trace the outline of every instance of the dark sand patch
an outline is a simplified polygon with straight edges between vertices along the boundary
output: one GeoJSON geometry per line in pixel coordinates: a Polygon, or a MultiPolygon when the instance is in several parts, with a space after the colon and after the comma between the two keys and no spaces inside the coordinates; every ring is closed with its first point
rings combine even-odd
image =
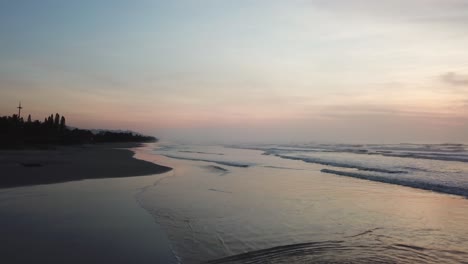
{"type": "Polygon", "coordinates": [[[159,165],[149,162],[133,158],[134,154],[132,151],[124,148],[138,147],[138,144],[129,143],[127,144],[118,143],[116,144],[106,144],[66,147],[59,147],[53,150],[4,150],[0,151],[0,188],[14,187],[31,185],[57,183],[71,181],[87,179],[141,176],[168,172],[171,168],[159,165]]]}
{"type": "Polygon", "coordinates": [[[211,188],[207,190],[212,191],[224,193],[229,193],[229,194],[233,192],[227,191],[222,190],[211,188]]]}
{"type": "Polygon", "coordinates": [[[203,166],[206,168],[210,170],[212,170],[216,172],[226,172],[230,171],[222,167],[213,165],[209,165],[207,166],[203,166]]]}

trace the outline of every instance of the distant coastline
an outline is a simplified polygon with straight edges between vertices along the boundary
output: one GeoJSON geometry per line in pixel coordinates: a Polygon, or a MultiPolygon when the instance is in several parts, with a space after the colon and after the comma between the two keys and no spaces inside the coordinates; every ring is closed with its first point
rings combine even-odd
{"type": "Polygon", "coordinates": [[[58,114],[47,116],[43,122],[37,120],[33,121],[30,114],[26,121],[19,115],[6,116],[0,117],[0,149],[47,149],[56,146],[69,145],[92,144],[97,143],[136,142],[140,143],[145,142],[157,142],[157,138],[130,131],[91,130],[67,127],[65,117],[58,114]]]}

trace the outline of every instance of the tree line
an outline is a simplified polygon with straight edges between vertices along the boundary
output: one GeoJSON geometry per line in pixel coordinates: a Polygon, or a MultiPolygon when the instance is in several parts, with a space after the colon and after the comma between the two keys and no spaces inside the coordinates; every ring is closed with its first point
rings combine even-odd
{"type": "Polygon", "coordinates": [[[141,135],[136,133],[128,132],[121,132],[101,131],[95,134],[89,130],[67,127],[66,122],[66,118],[58,114],[47,116],[42,123],[38,120],[32,121],[30,114],[25,120],[17,115],[7,116],[0,117],[0,148],[19,148],[31,146],[41,146],[46,147],[52,145],[92,144],[93,143],[120,142],[150,142],[158,140],[154,137],[141,135]]]}

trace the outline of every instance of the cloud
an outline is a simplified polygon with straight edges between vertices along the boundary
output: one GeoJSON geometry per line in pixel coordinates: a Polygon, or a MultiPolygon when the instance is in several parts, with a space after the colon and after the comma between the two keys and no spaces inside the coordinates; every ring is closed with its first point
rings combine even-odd
{"type": "Polygon", "coordinates": [[[442,81],[448,84],[455,86],[468,86],[468,75],[464,75],[454,72],[448,72],[440,76],[442,81]]]}
{"type": "Polygon", "coordinates": [[[321,8],[336,11],[345,11],[360,15],[368,15],[375,18],[384,19],[401,20],[431,23],[444,23],[466,25],[466,8],[468,8],[468,4],[466,0],[414,0],[410,1],[404,0],[380,1],[366,0],[349,0],[345,1],[339,0],[317,0],[312,2],[312,5],[321,8]]]}

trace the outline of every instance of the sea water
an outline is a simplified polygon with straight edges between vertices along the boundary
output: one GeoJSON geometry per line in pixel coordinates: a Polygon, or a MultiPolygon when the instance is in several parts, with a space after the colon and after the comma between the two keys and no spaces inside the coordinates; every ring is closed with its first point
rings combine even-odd
{"type": "Polygon", "coordinates": [[[165,230],[174,251],[181,263],[211,262],[216,263],[306,263],[312,262],[399,263],[457,263],[468,262],[468,200],[468,155],[465,145],[457,144],[426,145],[414,144],[378,145],[311,144],[214,146],[160,143],[148,145],[137,152],[137,157],[175,168],[139,193],[137,200],[165,230]]]}

